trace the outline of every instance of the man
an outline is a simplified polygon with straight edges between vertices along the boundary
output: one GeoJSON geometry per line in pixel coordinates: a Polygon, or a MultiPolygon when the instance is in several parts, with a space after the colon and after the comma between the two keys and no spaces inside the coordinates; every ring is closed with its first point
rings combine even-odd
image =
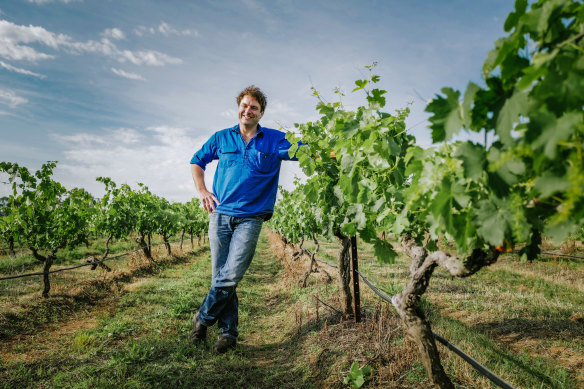
{"type": "Polygon", "coordinates": [[[238,302],[236,288],[251,262],[263,221],[271,217],[276,197],[281,160],[291,160],[287,152],[290,146],[283,132],[260,126],[259,122],[265,111],[267,100],[261,90],[252,85],[241,92],[237,97],[239,125],[215,133],[191,159],[191,169],[194,182],[204,209],[211,213],[208,233],[212,259],[212,281],[210,289],[193,319],[194,327],[189,339],[196,344],[203,343],[206,337],[207,328],[217,322],[221,334],[213,348],[221,354],[235,347],[238,334],[238,302]],[[207,190],[204,180],[205,166],[215,159],[219,160],[214,178],[212,191],[207,190]]]}

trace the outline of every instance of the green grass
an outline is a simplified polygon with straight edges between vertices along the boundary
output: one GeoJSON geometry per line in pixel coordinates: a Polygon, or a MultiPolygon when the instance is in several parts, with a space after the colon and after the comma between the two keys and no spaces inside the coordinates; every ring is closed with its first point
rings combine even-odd
{"type": "MultiPolygon", "coordinates": [[[[276,326],[272,319],[259,322],[256,318],[275,314],[285,308],[284,302],[290,297],[286,291],[280,291],[271,299],[277,303],[266,306],[265,301],[266,294],[270,293],[275,275],[279,270],[277,261],[257,259],[238,289],[240,300],[240,330],[243,335],[237,351],[218,356],[210,350],[216,330],[212,327],[208,343],[203,349],[194,347],[186,341],[192,326],[191,320],[210,284],[210,260],[208,254],[187,264],[170,268],[138,285],[134,290],[121,296],[114,311],[104,313],[97,326],[78,330],[61,344],[54,339],[48,341],[56,343],[47,355],[33,362],[12,361],[4,363],[0,372],[2,387],[36,387],[90,388],[133,387],[139,388],[160,387],[195,387],[199,388],[236,387],[309,387],[306,367],[296,361],[291,364],[288,359],[295,354],[281,355],[278,350],[290,341],[285,332],[273,334],[273,340],[261,345],[248,345],[245,340],[246,334],[259,331],[268,333],[276,326]],[[267,359],[259,366],[255,361],[258,354],[269,354],[272,360],[267,359]]],[[[263,240],[257,250],[268,252],[263,240]]],[[[20,350],[25,355],[34,350],[20,350]]]]}
{"type": "MultiPolygon", "coordinates": [[[[284,274],[283,264],[275,258],[263,233],[253,263],[238,288],[240,304],[240,337],[237,349],[220,356],[210,350],[218,331],[211,326],[207,343],[198,349],[187,342],[192,319],[210,285],[210,260],[208,251],[189,259],[169,263],[153,272],[141,274],[126,280],[117,296],[102,296],[104,302],[86,306],[64,302],[56,308],[47,303],[40,308],[70,310],[70,321],[61,314],[48,313],[46,322],[21,330],[22,339],[1,346],[0,387],[127,388],[173,387],[180,388],[288,388],[343,387],[341,382],[353,361],[373,366],[373,378],[365,387],[431,388],[414,347],[398,328],[396,314],[361,282],[362,306],[366,309],[365,321],[358,325],[342,320],[330,309],[316,302],[316,297],[338,308],[336,282],[324,285],[322,276],[310,275],[307,289],[298,287],[298,281],[308,265],[306,258],[296,263],[298,275],[284,274]]],[[[548,262],[530,268],[523,264],[503,262],[468,279],[453,279],[440,271],[436,272],[421,303],[435,331],[469,354],[505,380],[519,388],[578,388],[580,370],[553,356],[554,349],[576,357],[584,356],[584,336],[581,322],[572,318],[582,313],[583,293],[553,279],[565,270],[566,263],[548,262]]],[[[360,270],[389,296],[400,292],[408,278],[409,259],[400,257],[394,265],[379,265],[373,257],[369,246],[360,242],[360,270]]],[[[447,373],[459,387],[490,388],[492,384],[445,347],[439,346],[447,373]]],[[[321,242],[320,258],[336,263],[336,242],[321,242]]],[[[582,267],[569,263],[571,275],[582,271],[582,267]]]]}
{"type": "MultiPolygon", "coordinates": [[[[517,387],[576,388],[584,382],[581,372],[581,361],[584,354],[584,291],[582,283],[584,279],[584,261],[547,260],[541,262],[521,263],[517,257],[504,257],[494,266],[482,270],[473,276],[465,279],[452,278],[439,268],[435,271],[427,291],[422,300],[422,305],[432,325],[433,330],[450,341],[501,377],[517,387]],[[549,351],[555,348],[568,356],[559,360],[549,351]]],[[[400,292],[409,280],[409,257],[399,256],[394,265],[380,265],[374,257],[370,245],[359,241],[359,268],[373,284],[390,297],[400,292]]],[[[439,346],[443,350],[443,363],[449,375],[462,381],[468,379],[488,385],[480,375],[444,347],[439,346]]],[[[320,257],[335,264],[336,247],[333,242],[321,242],[320,257]]],[[[362,297],[376,299],[365,284],[361,283],[362,297]]],[[[408,377],[416,377],[416,369],[408,377]]]]}
{"type": "MultiPolygon", "coordinates": [[[[16,298],[24,298],[33,296],[43,289],[42,277],[38,276],[0,281],[0,309],[6,309],[5,304],[16,298]]],[[[56,260],[50,271],[69,266],[85,263],[85,259],[91,256],[101,258],[105,250],[105,238],[98,238],[90,243],[89,247],[82,245],[72,248],[66,248],[58,251],[56,260]]],[[[52,294],[59,294],[61,290],[67,290],[73,288],[79,283],[99,277],[103,272],[100,267],[93,271],[87,266],[68,271],[52,274],[50,278],[52,294]]],[[[22,273],[42,272],[43,264],[36,259],[30,253],[16,256],[0,256],[0,277],[22,273]]],[[[104,263],[115,271],[123,270],[127,268],[133,254],[136,250],[137,244],[131,240],[111,241],[110,246],[109,259],[104,263]],[[129,253],[129,255],[118,256],[125,253],[129,253]]],[[[166,256],[164,246],[160,245],[162,239],[157,237],[152,240],[154,253],[158,252],[155,256],[166,256]]],[[[185,240],[184,249],[192,247],[186,238],[185,240]]],[[[173,251],[178,247],[178,243],[174,243],[173,251]]]]}
{"type": "MultiPolygon", "coordinates": [[[[57,252],[57,258],[53,266],[77,264],[81,260],[91,256],[102,257],[105,250],[106,237],[100,237],[91,240],[89,245],[79,245],[75,247],[62,249],[57,252]]],[[[33,256],[28,249],[21,247],[16,250],[16,255],[0,255],[0,274],[10,274],[23,272],[27,270],[38,269],[42,269],[42,263],[33,256]]],[[[113,256],[117,254],[134,250],[139,246],[132,238],[121,240],[113,240],[109,246],[110,250],[108,256],[113,256]]],[[[162,242],[162,238],[158,237],[153,237],[152,244],[158,244],[162,242]]],[[[186,247],[190,247],[190,242],[185,238],[184,243],[186,247]]],[[[173,237],[171,241],[179,238],[173,237]]]]}

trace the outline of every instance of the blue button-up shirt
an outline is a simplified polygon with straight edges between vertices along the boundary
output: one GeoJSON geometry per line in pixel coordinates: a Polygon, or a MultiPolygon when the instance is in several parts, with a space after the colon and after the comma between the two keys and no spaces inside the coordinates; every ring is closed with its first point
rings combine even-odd
{"type": "Polygon", "coordinates": [[[233,217],[249,217],[272,213],[276,198],[281,160],[296,160],[289,157],[288,151],[291,145],[285,138],[285,133],[277,130],[258,126],[257,134],[246,145],[239,130],[239,125],[236,126],[216,132],[191,159],[191,164],[197,164],[204,170],[209,163],[215,159],[219,160],[213,183],[213,192],[219,202],[216,211],[233,217]]]}

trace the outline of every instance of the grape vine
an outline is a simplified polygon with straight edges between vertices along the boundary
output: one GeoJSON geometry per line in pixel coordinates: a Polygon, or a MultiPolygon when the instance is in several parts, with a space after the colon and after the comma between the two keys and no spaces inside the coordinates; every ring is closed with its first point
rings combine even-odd
{"type": "Polygon", "coordinates": [[[423,149],[405,129],[408,107],[391,114],[381,111],[385,105],[385,91],[374,86],[380,80],[369,65],[370,77],[355,82],[355,91],[364,91],[366,103],[353,111],[347,111],[341,102],[326,103],[316,91],[320,120],[295,126],[297,133],[287,135],[293,145],[289,153],[296,153],[308,181],[277,203],[273,227],[292,243],[313,233],[328,235],[337,228],[347,236],[360,235],[362,239],[373,244],[379,260],[390,264],[397,253],[395,248],[377,236],[383,232],[400,238],[403,250],[412,257],[411,282],[392,300],[409,334],[418,346],[422,361],[431,380],[439,387],[454,387],[441,366],[430,326],[418,304],[436,267],[443,267],[454,276],[466,277],[495,262],[501,253],[517,247],[523,259],[534,260],[540,252],[542,234],[551,237],[556,243],[581,230],[584,223],[584,164],[582,154],[584,127],[584,4],[574,0],[541,0],[529,5],[527,0],[518,0],[504,23],[508,36],[498,40],[483,65],[484,86],[469,82],[464,93],[445,87],[425,108],[430,114],[430,129],[435,146],[423,149]],[[462,131],[484,133],[484,142],[452,141],[452,137],[462,131]],[[297,219],[306,215],[318,221],[313,230],[305,230],[297,219]],[[456,254],[437,247],[442,238],[455,243],[456,254]],[[301,139],[304,145],[294,144],[301,139]]]}

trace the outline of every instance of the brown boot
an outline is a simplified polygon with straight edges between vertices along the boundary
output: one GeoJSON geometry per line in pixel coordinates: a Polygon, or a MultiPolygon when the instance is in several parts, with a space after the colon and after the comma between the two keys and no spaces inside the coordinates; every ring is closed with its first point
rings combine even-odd
{"type": "Polygon", "coordinates": [[[205,326],[200,322],[198,320],[198,312],[194,315],[192,320],[193,324],[193,329],[189,337],[190,342],[197,344],[203,343],[205,341],[207,332],[207,326],[205,326]]]}
{"type": "Polygon", "coordinates": [[[231,349],[235,348],[236,344],[236,339],[223,336],[220,336],[219,338],[214,345],[213,348],[217,353],[224,353],[231,349]]]}

